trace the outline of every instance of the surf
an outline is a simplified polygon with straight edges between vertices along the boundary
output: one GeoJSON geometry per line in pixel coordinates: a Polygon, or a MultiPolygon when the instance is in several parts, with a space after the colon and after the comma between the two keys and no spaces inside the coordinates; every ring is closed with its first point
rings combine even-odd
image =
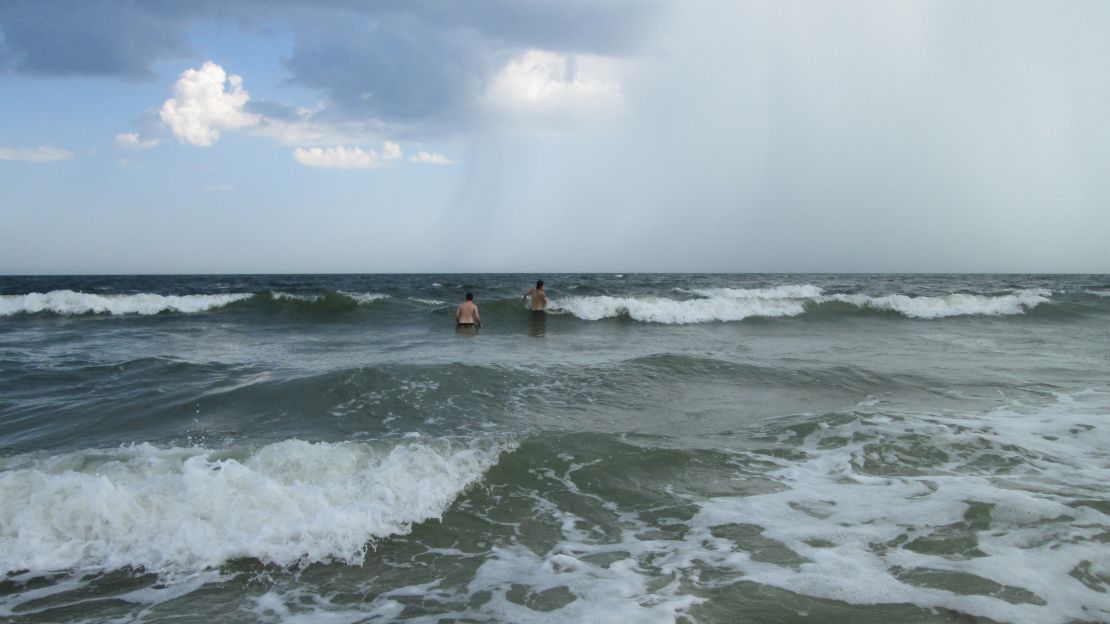
{"type": "Polygon", "coordinates": [[[198,447],[160,447],[145,443],[104,450],[86,450],[51,456],[36,454],[0,459],[0,564],[3,572],[104,571],[132,568],[173,576],[214,568],[243,557],[278,566],[299,566],[317,562],[360,563],[375,540],[407,533],[414,524],[440,517],[459,494],[477,482],[515,443],[507,439],[406,440],[398,443],[310,442],[292,439],[252,449],[222,450],[198,447]]]}

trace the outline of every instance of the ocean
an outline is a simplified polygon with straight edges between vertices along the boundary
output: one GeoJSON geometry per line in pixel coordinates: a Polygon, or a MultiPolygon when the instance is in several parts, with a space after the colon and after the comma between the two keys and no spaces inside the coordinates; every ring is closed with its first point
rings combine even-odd
{"type": "Polygon", "coordinates": [[[283,275],[0,277],[0,622],[400,622],[873,623],[1012,622],[1047,624],[1110,621],[1110,275],[1044,275],[630,274],[283,275]],[[486,326],[477,330],[455,328],[453,309],[471,291],[486,326]],[[521,295],[539,278],[547,281],[549,311],[528,313],[521,295]]]}

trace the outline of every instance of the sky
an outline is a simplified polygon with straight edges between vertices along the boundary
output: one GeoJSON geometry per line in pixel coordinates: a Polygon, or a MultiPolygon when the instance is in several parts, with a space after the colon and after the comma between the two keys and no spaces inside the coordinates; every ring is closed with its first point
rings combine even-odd
{"type": "Polygon", "coordinates": [[[1110,272],[1110,1],[935,1],[475,0],[269,0],[5,0],[0,3],[0,274],[452,272],[1110,272]]]}

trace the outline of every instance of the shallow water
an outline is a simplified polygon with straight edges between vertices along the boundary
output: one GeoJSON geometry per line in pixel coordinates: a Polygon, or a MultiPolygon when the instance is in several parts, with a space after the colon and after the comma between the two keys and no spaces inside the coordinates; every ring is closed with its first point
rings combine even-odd
{"type": "Polygon", "coordinates": [[[533,317],[520,299],[534,275],[162,276],[0,278],[0,619],[5,621],[472,622],[1093,622],[1110,620],[1110,337],[1110,276],[775,275],[587,275],[547,275],[550,313],[533,317]],[[486,326],[477,333],[453,328],[453,306],[473,290],[486,326]]]}

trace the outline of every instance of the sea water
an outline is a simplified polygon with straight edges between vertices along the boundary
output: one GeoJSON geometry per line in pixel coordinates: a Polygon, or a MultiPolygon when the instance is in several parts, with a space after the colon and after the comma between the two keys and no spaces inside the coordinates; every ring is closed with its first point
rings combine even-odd
{"type": "Polygon", "coordinates": [[[1110,276],[942,275],[628,275],[349,275],[2,277],[0,286],[0,622],[1023,622],[1051,624],[1110,620],[1110,276]],[[452,313],[466,292],[474,293],[485,327],[457,330],[452,313]],[[550,305],[545,315],[528,313],[521,295],[539,278],[546,279],[550,305]]]}

